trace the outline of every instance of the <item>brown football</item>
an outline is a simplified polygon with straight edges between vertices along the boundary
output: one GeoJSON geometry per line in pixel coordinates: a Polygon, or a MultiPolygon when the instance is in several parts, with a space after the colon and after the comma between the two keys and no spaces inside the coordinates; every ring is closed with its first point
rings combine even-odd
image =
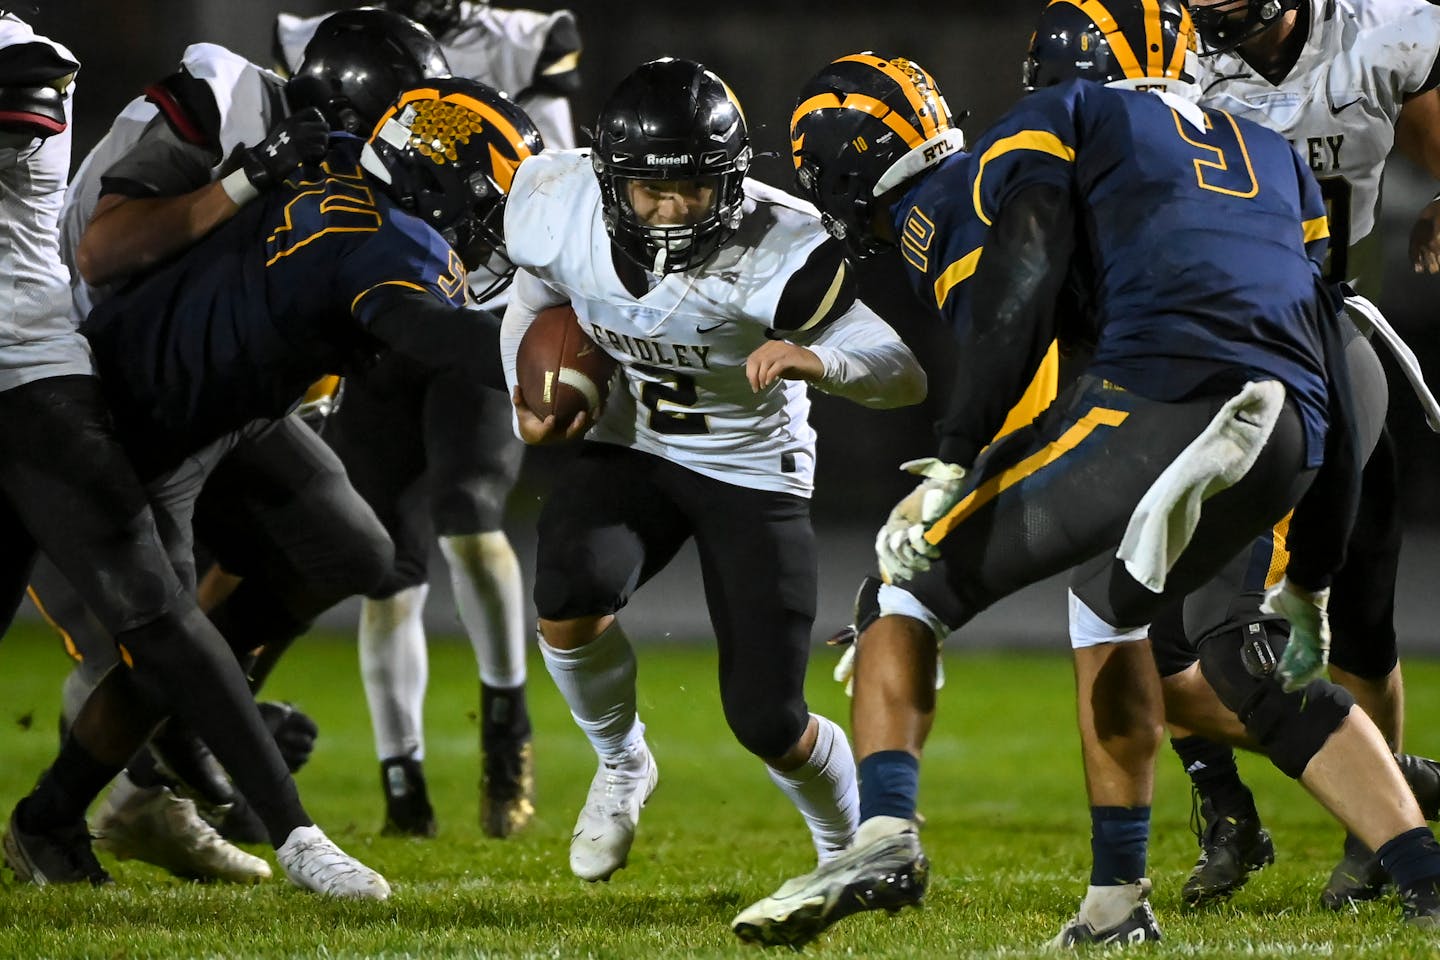
{"type": "Polygon", "coordinates": [[[516,357],[517,382],[526,406],[542,419],[554,412],[558,428],[564,429],[581,411],[589,410],[595,415],[605,399],[616,362],[583,331],[571,306],[567,304],[547,308],[538,314],[523,336],[516,357]]]}

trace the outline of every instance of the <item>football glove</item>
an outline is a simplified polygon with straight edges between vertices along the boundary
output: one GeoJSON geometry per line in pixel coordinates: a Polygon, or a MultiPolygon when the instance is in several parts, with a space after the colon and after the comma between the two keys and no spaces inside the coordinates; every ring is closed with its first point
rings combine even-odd
{"type": "MultiPolygon", "coordinates": [[[[844,684],[845,695],[853,697],[855,659],[858,648],[858,634],[853,626],[847,626],[825,641],[828,645],[843,647],[843,652],[833,671],[833,677],[836,682],[844,684]]],[[[942,654],[937,648],[936,665],[935,690],[941,690],[945,684],[945,677],[942,654]]]]}
{"type": "Polygon", "coordinates": [[[1327,667],[1331,638],[1328,616],[1329,587],[1312,594],[1293,585],[1285,577],[1267,592],[1260,608],[1262,613],[1282,615],[1291,625],[1289,641],[1280,658],[1276,671],[1286,693],[1300,690],[1310,682],[1323,676],[1327,667]]]}
{"type": "Polygon", "coordinates": [[[318,726],[312,718],[288,702],[257,702],[257,707],[279,750],[289,770],[293,774],[303,767],[311,757],[318,734],[318,726]]]}
{"type": "Polygon", "coordinates": [[[308,107],[293,114],[276,124],[256,147],[240,150],[240,167],[252,187],[257,191],[263,191],[281,181],[302,164],[323,158],[328,143],[329,126],[320,110],[315,107],[308,107]]]}
{"type": "Polygon", "coordinates": [[[900,467],[904,471],[924,478],[918,486],[892,509],[886,524],[877,535],[876,552],[881,574],[886,583],[908,580],[916,574],[929,569],[930,561],[939,557],[939,548],[925,539],[925,534],[933,524],[948,513],[960,499],[966,472],[964,468],[932,457],[904,462],[900,467]]]}

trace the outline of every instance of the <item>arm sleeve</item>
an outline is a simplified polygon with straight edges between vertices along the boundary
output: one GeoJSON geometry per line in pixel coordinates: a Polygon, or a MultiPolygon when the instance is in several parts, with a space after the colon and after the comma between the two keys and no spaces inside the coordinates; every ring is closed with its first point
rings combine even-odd
{"type": "Polygon", "coordinates": [[[118,194],[129,197],[177,196],[197,190],[211,182],[219,157],[208,148],[181,139],[162,118],[153,119],[132,147],[105,170],[101,177],[100,194],[118,194]]]}
{"type": "Polygon", "coordinates": [[[500,324],[498,318],[486,311],[447,304],[429,292],[397,284],[383,284],[365,293],[354,307],[354,315],[370,334],[393,350],[427,366],[439,368],[460,368],[488,387],[499,390],[506,386],[501,371],[498,337],[500,324]]]}
{"type": "Polygon", "coordinates": [[[1303,241],[1307,256],[1323,271],[1330,244],[1330,233],[1325,203],[1313,174],[1298,152],[1292,150],[1300,194],[1303,241]]]}
{"type": "Polygon", "coordinates": [[[969,309],[968,321],[954,325],[958,332],[958,357],[947,414],[937,425],[942,460],[968,467],[999,430],[1043,363],[1055,335],[1055,306],[1066,277],[1074,245],[1075,214],[1069,190],[1039,184],[1011,197],[997,215],[968,296],[955,309],[969,309]]]}
{"type": "Polygon", "coordinates": [[[923,401],[927,391],[926,375],[917,358],[890,326],[862,302],[854,301],[849,310],[829,324],[806,346],[820,358],[824,366],[824,375],[813,385],[826,392],[872,408],[889,408],[909,405],[923,401]]]}

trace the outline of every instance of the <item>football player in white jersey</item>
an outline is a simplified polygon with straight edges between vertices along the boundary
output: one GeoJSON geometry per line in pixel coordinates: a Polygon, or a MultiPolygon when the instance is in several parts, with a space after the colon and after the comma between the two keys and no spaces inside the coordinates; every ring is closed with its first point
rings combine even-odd
{"type": "MultiPolygon", "coordinates": [[[[1202,47],[1202,102],[1277,130],[1291,140],[1314,173],[1327,200],[1331,238],[1327,278],[1372,293],[1380,278],[1378,239],[1374,231],[1383,165],[1394,145],[1440,179],[1440,9],[1422,0],[1191,0],[1202,47]]],[[[1404,696],[1392,616],[1401,524],[1394,445],[1387,432],[1366,466],[1360,514],[1344,568],[1336,576],[1330,608],[1334,639],[1330,660],[1332,677],[1353,693],[1396,751],[1401,747],[1404,696]]],[[[1172,743],[1196,785],[1202,811],[1201,855],[1185,887],[1185,900],[1197,904],[1226,896],[1274,856],[1270,839],[1261,826],[1249,791],[1238,777],[1231,750],[1172,725],[1172,743]]],[[[1385,880],[1377,860],[1355,837],[1347,837],[1344,856],[1321,894],[1322,904],[1337,909],[1348,901],[1378,897],[1385,880]]],[[[1168,713],[1211,716],[1199,669],[1186,658],[1163,666],[1168,713]]],[[[1416,271],[1440,270],[1440,203],[1437,199],[1421,210],[1411,234],[1410,255],[1416,271]]],[[[1406,758],[1408,775],[1425,773],[1418,758],[1406,758]]]]}
{"type": "MultiPolygon", "coordinates": [[[[524,599],[519,562],[502,526],[506,501],[519,470],[523,445],[511,434],[509,399],[455,373],[422,369],[394,355],[345,383],[345,401],[328,422],[326,435],[361,494],[377,512],[397,545],[393,573],[364,601],[359,627],[359,651],[386,803],[385,832],[431,836],[437,828],[425,781],[423,711],[428,665],[423,618],[432,545],[437,538],[446,560],[459,614],[474,651],[480,679],[481,755],[480,822],[485,833],[501,838],[526,826],[533,814],[533,756],[526,698],[524,599]]],[[[564,10],[548,13],[454,0],[391,0],[385,6],[420,21],[440,40],[453,73],[509,92],[537,125],[548,148],[571,148],[576,144],[568,96],[578,89],[579,39],[574,15],[564,10]]],[[[276,51],[287,69],[294,70],[320,17],[299,18],[282,12],[275,23],[276,51]]],[[[497,312],[505,305],[492,276],[478,270],[471,278],[477,300],[497,312]]]]}
{"type": "MultiPolygon", "coordinates": [[[[822,862],[851,842],[858,801],[852,752],[840,726],[808,711],[802,689],[816,601],[816,545],[809,517],[816,439],[808,420],[808,385],[871,407],[897,407],[922,400],[926,379],[915,357],[888,326],[858,300],[842,245],[827,236],[813,207],[745,176],[751,156],[745,119],[730,89],[712,72],[692,61],[665,58],[642,65],[619,84],[598,116],[594,149],[544,153],[521,164],[506,206],[507,256],[520,267],[502,329],[501,348],[512,389],[519,340],[540,309],[569,302],[584,328],[622,367],[603,413],[544,505],[540,520],[535,592],[543,658],[568,707],[598,754],[599,764],[570,845],[570,868],[583,880],[604,880],[626,864],[641,809],[658,779],[636,706],[636,657],[615,614],[692,537],[699,551],[707,602],[718,645],[721,698],[726,719],[740,744],[766,762],[771,778],[802,813],[822,862]]],[[[584,415],[568,430],[529,411],[515,390],[517,429],[529,443],[549,442],[586,427],[584,415]]]]}
{"type": "MultiPolygon", "coordinates": [[[[111,672],[70,725],[57,759],[8,818],[2,858],[22,882],[106,884],[111,880],[94,856],[84,811],[101,789],[122,769],[149,728],[137,718],[174,712],[205,738],[242,788],[256,798],[281,863],[299,885],[333,895],[388,896],[386,881],[331,843],[303,810],[293,780],[249,693],[243,673],[222,637],[198,610],[165,553],[146,494],[114,434],[85,343],[72,320],[68,276],[60,258],[57,227],[70,159],[68,120],[76,61],[66,48],[37,34],[21,19],[0,9],[0,239],[9,263],[0,297],[7,303],[0,331],[0,573],[7,628],[19,602],[38,548],[50,555],[112,636],[125,665],[111,672]]],[[[252,862],[247,880],[270,875],[264,862],[234,850],[252,862]]]]}

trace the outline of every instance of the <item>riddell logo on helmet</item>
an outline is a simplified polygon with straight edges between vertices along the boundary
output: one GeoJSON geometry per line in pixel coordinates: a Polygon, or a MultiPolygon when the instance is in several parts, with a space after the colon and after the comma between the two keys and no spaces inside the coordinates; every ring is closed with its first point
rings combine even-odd
{"type": "Polygon", "coordinates": [[[691,158],[685,155],[668,155],[647,154],[645,157],[645,164],[655,166],[676,166],[690,164],[691,158]]]}

